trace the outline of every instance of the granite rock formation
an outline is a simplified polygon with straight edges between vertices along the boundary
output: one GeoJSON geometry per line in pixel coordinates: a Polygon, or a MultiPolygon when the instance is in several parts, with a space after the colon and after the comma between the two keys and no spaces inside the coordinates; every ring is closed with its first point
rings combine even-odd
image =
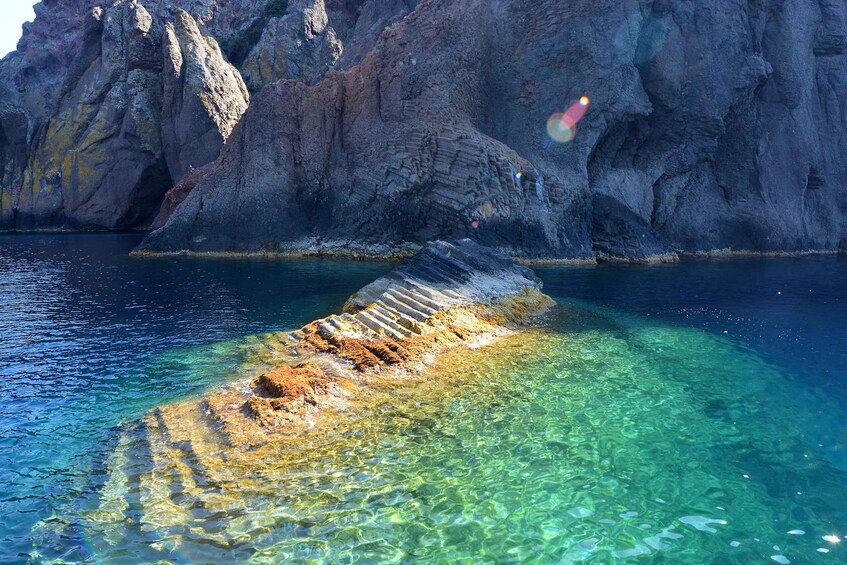
{"type": "Polygon", "coordinates": [[[44,0],[15,53],[0,62],[0,229],[144,226],[154,217],[166,190],[213,159],[205,174],[173,193],[143,251],[325,252],[351,250],[378,254],[405,251],[434,238],[468,237],[518,256],[548,259],[673,259],[678,252],[846,250],[847,246],[847,178],[844,98],[847,94],[847,3],[843,0],[754,1],[586,0],[466,0],[269,0],[265,2],[204,0],[44,0]],[[585,95],[592,101],[569,143],[554,142],[546,133],[547,119],[585,95]],[[176,51],[203,66],[190,86],[173,72],[176,51]]]}

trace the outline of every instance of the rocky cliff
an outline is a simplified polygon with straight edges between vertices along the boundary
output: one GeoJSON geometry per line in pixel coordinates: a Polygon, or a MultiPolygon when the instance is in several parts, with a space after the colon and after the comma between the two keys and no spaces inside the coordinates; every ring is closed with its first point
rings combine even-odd
{"type": "Polygon", "coordinates": [[[26,25],[17,50],[0,61],[0,230],[59,229],[121,229],[147,226],[161,206],[165,193],[182,179],[214,159],[249,104],[250,93],[279,78],[318,80],[324,71],[341,63],[342,39],[355,35],[359,4],[353,2],[313,0],[63,0],[45,0],[36,6],[36,21],[26,25]],[[342,31],[337,34],[330,22],[330,14],[342,31]]]}
{"type": "Polygon", "coordinates": [[[676,253],[725,249],[768,252],[847,249],[847,105],[847,3],[843,0],[729,0],[725,2],[653,0],[475,0],[291,1],[282,14],[279,1],[251,9],[247,1],[113,2],[109,9],[76,0],[74,11],[44,2],[35,23],[25,31],[20,52],[2,60],[0,107],[3,227],[90,226],[119,227],[147,222],[168,188],[221,152],[215,161],[177,188],[141,249],[149,251],[396,252],[438,237],[468,237],[518,256],[538,258],[673,258],[676,253]],[[183,56],[197,61],[192,80],[174,71],[174,45],[183,56]],[[35,40],[61,24],[68,30],[42,45],[35,40]],[[32,88],[61,75],[63,87],[32,88]],[[109,26],[108,13],[121,13],[121,25],[109,26]],[[120,49],[109,47],[112,36],[123,38],[120,49]]]}

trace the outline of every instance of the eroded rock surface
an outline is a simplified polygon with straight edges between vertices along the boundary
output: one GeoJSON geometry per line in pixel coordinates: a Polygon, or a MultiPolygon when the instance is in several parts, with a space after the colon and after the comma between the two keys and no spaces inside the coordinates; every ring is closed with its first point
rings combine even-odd
{"type": "Polygon", "coordinates": [[[838,101],[847,95],[845,4],[842,0],[694,2],[583,0],[572,2],[507,0],[502,2],[427,0],[384,30],[359,65],[341,73],[332,72],[312,88],[294,81],[277,82],[258,94],[219,160],[161,230],[154,232],[143,245],[147,250],[330,251],[357,245],[375,250],[442,237],[469,237],[519,256],[542,258],[673,258],[676,253],[727,249],[756,251],[843,250],[847,241],[847,170],[845,166],[845,106],[838,101]],[[570,144],[549,139],[544,126],[551,114],[563,111],[584,94],[592,101],[570,144]]]}
{"type": "Polygon", "coordinates": [[[193,543],[171,534],[184,531],[202,543],[232,549],[248,530],[251,537],[271,532],[245,509],[255,509],[266,494],[277,504],[282,494],[292,487],[297,466],[319,464],[326,458],[308,442],[346,444],[344,428],[355,434],[357,419],[391,401],[390,390],[438,379],[445,396],[463,389],[456,384],[481,378],[477,375],[460,374],[437,377],[429,370],[462,348],[482,346],[498,347],[495,338],[533,327],[536,316],[550,308],[554,302],[541,292],[541,283],[531,271],[494,252],[467,241],[429,243],[417,256],[358,292],[345,304],[343,313],[322,318],[296,331],[264,335],[252,342],[239,373],[246,378],[196,399],[160,407],[121,427],[112,452],[104,463],[105,480],[86,518],[87,527],[105,535],[105,540],[126,539],[122,532],[141,530],[147,534],[143,541],[158,552],[193,543]],[[218,525],[207,528],[209,517],[218,525]]]}
{"type": "Polygon", "coordinates": [[[185,175],[215,159],[222,145],[248,106],[249,94],[239,72],[226,61],[216,41],[202,35],[196,21],[185,11],[179,10],[173,21],[166,24],[163,40],[164,67],[163,144],[172,180],[179,181],[185,175]]]}
{"type": "MultiPolygon", "coordinates": [[[[455,346],[477,344],[509,332],[551,306],[553,301],[541,293],[541,281],[528,268],[515,265],[511,260],[466,239],[457,243],[433,242],[390,274],[361,289],[346,303],[343,313],[318,320],[294,332],[266,336],[258,350],[259,365],[265,368],[259,375],[206,396],[192,413],[207,415],[192,424],[216,430],[232,448],[250,449],[302,431],[324,412],[343,408],[347,400],[374,379],[395,379],[424,370],[440,352],[455,346]]],[[[157,412],[186,411],[182,408],[163,407],[157,412]]]]}
{"type": "Polygon", "coordinates": [[[242,65],[242,72],[248,85],[253,91],[280,79],[291,78],[310,84],[320,80],[326,71],[335,66],[343,51],[343,44],[334,28],[330,24],[325,5],[323,0],[292,0],[288,5],[288,12],[285,16],[271,19],[265,27],[259,42],[251,51],[242,65]]]}
{"type": "Polygon", "coordinates": [[[336,24],[345,38],[353,36],[362,2],[330,2],[328,7],[322,0],[227,0],[46,0],[35,6],[37,20],[25,26],[18,50],[0,61],[0,230],[61,229],[114,229],[146,227],[160,209],[165,193],[185,177],[215,159],[250,100],[239,66],[256,89],[277,78],[319,79],[326,70],[338,64],[343,45],[332,24],[336,24]],[[259,76],[249,70],[263,71],[270,64],[270,74],[259,76]]]}
{"type": "Polygon", "coordinates": [[[222,152],[203,178],[179,186],[143,247],[150,251],[321,252],[339,250],[378,253],[406,251],[434,238],[468,237],[518,256],[548,259],[673,259],[678,252],[844,250],[847,245],[847,178],[845,125],[847,78],[845,0],[678,2],[666,0],[498,0],[380,0],[44,0],[15,53],[0,61],[0,229],[138,227],[150,223],[166,190],[222,152]],[[570,143],[548,138],[546,121],[585,95],[592,100],[570,143]]]}

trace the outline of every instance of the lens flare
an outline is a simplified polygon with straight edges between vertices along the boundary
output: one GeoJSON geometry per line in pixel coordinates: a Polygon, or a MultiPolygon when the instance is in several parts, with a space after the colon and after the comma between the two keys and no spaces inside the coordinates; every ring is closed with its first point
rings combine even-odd
{"type": "Polygon", "coordinates": [[[571,105],[569,109],[564,113],[555,113],[551,115],[547,122],[547,131],[550,138],[559,143],[566,143],[572,140],[576,134],[576,125],[584,116],[587,110],[590,101],[587,96],[582,96],[578,101],[571,105]]]}
{"type": "Polygon", "coordinates": [[[559,143],[565,143],[571,141],[575,135],[575,125],[568,121],[566,114],[558,113],[551,115],[547,122],[547,131],[550,138],[559,143]]]}

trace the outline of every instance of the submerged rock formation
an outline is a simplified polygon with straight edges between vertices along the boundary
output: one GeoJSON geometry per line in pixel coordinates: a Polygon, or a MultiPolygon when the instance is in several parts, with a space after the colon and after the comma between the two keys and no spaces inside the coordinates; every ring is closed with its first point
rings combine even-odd
{"type": "Polygon", "coordinates": [[[0,229],[146,226],[156,213],[167,190],[220,154],[203,176],[179,185],[142,248],[149,251],[312,252],[346,250],[380,253],[403,251],[435,238],[469,237],[521,257],[551,259],[673,259],[678,252],[844,250],[847,246],[847,106],[847,6],[844,0],[677,2],[665,0],[488,1],[408,0],[101,0],[43,1],[16,52],[0,62],[0,229]],[[552,120],[584,95],[591,101],[577,125],[552,120]],[[547,127],[567,129],[552,140],[547,127]]]}
{"type": "MultiPolygon", "coordinates": [[[[41,540],[67,536],[84,529],[98,555],[131,554],[136,561],[172,560],[174,555],[192,562],[243,561],[261,555],[255,548],[271,546],[291,532],[278,519],[296,510],[287,498],[304,496],[301,482],[321,477],[331,482],[337,469],[350,469],[338,463],[349,456],[359,458],[351,433],[361,440],[387,420],[399,426],[420,427],[420,434],[438,429],[413,408],[433,396],[447,405],[455,398],[467,397],[469,388],[486,387],[484,371],[449,371],[457,356],[468,356],[468,348],[498,349],[499,339],[522,332],[536,334],[543,324],[536,316],[552,307],[552,300],[541,292],[541,283],[530,270],[467,240],[454,243],[430,242],[417,256],[353,295],[339,314],[320,319],[294,332],[280,332],[245,340],[245,361],[233,377],[241,379],[198,398],[157,408],[115,430],[110,452],[92,475],[93,486],[81,520],[51,518],[38,533],[41,540]],[[328,462],[338,466],[324,472],[328,462]]],[[[381,456],[391,459],[391,445],[374,446],[381,456]]],[[[276,549],[262,554],[278,561],[287,557],[276,549]]],[[[332,489],[317,489],[338,501],[332,489]]],[[[446,417],[448,413],[436,414],[427,409],[430,418],[446,417]]],[[[375,460],[370,466],[377,473],[382,465],[375,460]]],[[[377,488],[367,495],[388,496],[377,488]]],[[[516,397],[503,402],[525,402],[516,397]]],[[[338,556],[322,556],[331,562],[338,556]]]]}
{"type": "MultiPolygon", "coordinates": [[[[530,270],[467,240],[454,243],[436,242],[428,244],[417,256],[358,292],[344,305],[344,313],[318,320],[297,331],[264,335],[250,346],[246,379],[216,390],[202,398],[161,407],[122,427],[112,455],[104,462],[106,479],[97,495],[96,504],[86,516],[87,527],[102,533],[107,541],[122,539],[122,532],[140,529],[154,551],[168,552],[177,549],[184,535],[231,550],[238,546],[246,530],[257,536],[269,530],[242,511],[269,493],[277,504],[282,491],[292,485],[286,458],[299,442],[337,440],[336,427],[385,401],[384,387],[427,380],[427,369],[449,350],[477,346],[530,325],[536,315],[546,311],[554,302],[541,292],[541,282],[530,270]],[[226,513],[226,519],[211,530],[207,518],[226,513]]],[[[298,461],[318,463],[321,457],[311,450],[298,461]]],[[[464,377],[458,374],[444,385],[447,391],[464,377]]]]}
{"type": "MultiPolygon", "coordinates": [[[[554,303],[541,292],[541,283],[531,270],[468,240],[455,243],[430,242],[421,252],[386,276],[366,286],[348,300],[343,313],[315,321],[297,331],[266,336],[258,350],[259,365],[265,368],[261,374],[189,403],[199,406],[188,411],[201,417],[191,425],[204,426],[221,434],[230,448],[251,449],[304,430],[323,412],[342,409],[348,399],[374,379],[395,379],[423,370],[437,355],[450,347],[482,343],[528,321],[554,303]]],[[[179,406],[160,408],[148,418],[186,409],[179,406]]]]}

